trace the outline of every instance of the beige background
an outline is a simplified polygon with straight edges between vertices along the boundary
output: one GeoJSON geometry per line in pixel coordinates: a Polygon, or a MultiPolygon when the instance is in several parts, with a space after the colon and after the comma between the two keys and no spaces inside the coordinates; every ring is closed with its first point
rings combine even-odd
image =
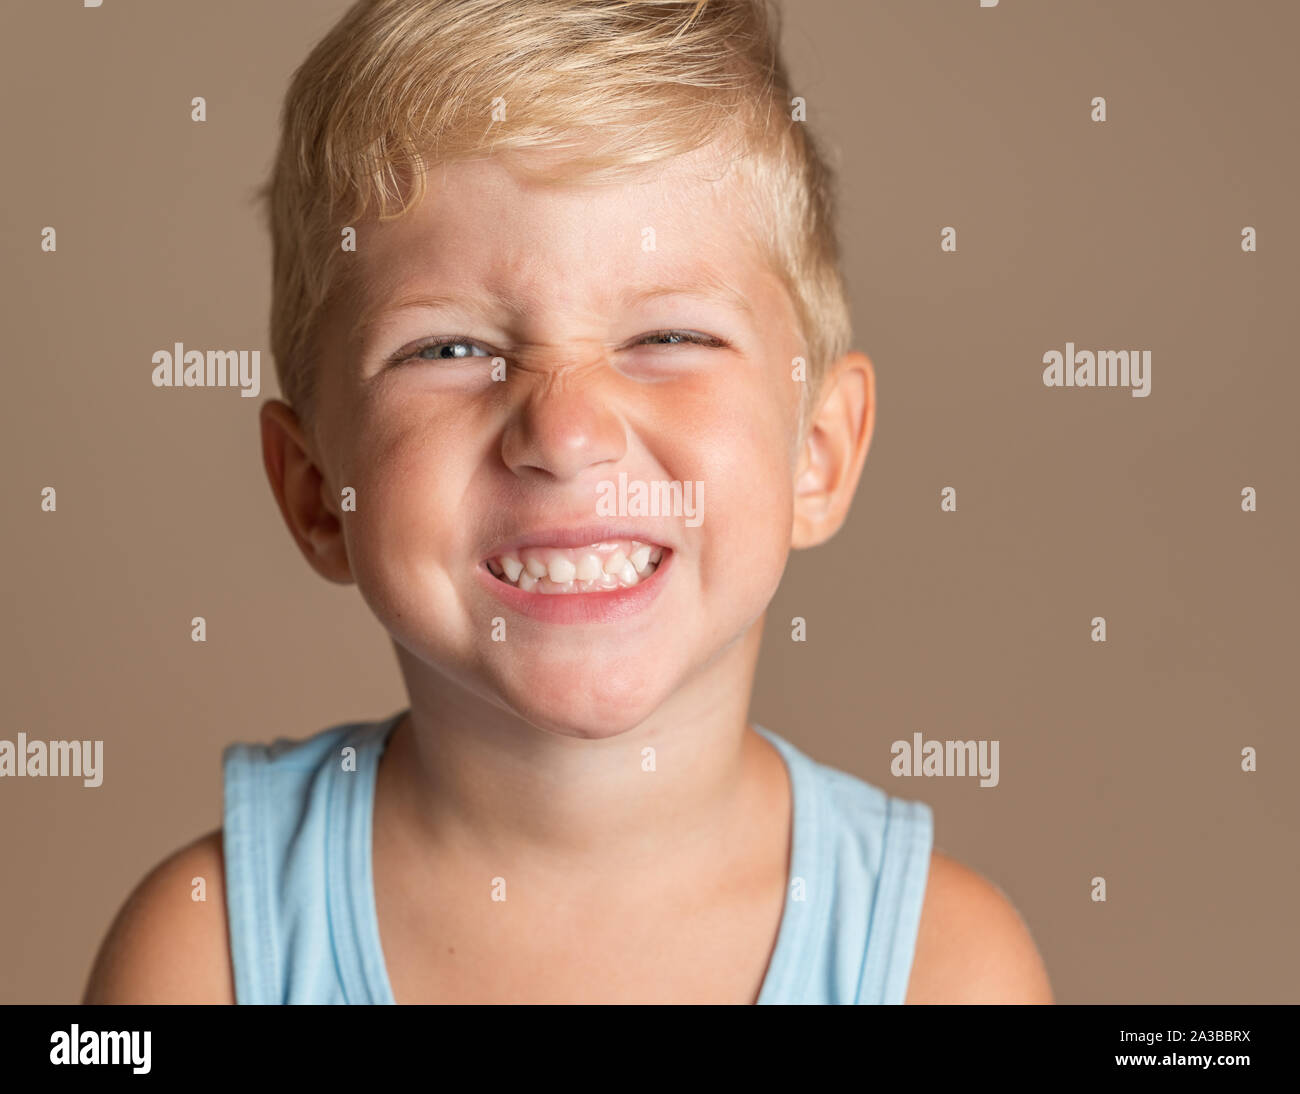
{"type": "MultiPolygon", "coordinates": [[[[1294,354],[1298,245],[1295,48],[1300,8],[1286,0],[1009,0],[983,11],[976,0],[788,1],[788,58],[811,122],[841,154],[842,232],[858,342],[878,368],[878,429],[850,525],[828,547],[794,557],[772,609],[753,715],[819,759],[935,808],[937,845],[998,881],[1030,922],[1061,1002],[1298,1002],[1295,687],[1300,376],[1294,354]],[[931,737],[1000,740],[1001,784],[891,777],[889,743],[919,731],[931,737]],[[1153,393],[1043,387],[1041,354],[1070,340],[1084,348],[1151,348],[1153,393]],[[1241,226],[1259,229],[1259,253],[1241,253],[1241,226]],[[942,226],[958,228],[958,254],[939,252],[942,226]],[[789,642],[793,615],[808,618],[808,643],[789,642]],[[1093,615],[1108,618],[1109,642],[1088,640],[1093,615]],[[960,511],[940,513],[939,491],[956,486],[960,511]],[[1242,486],[1258,488],[1259,512],[1240,512],[1242,486]],[[1092,96],[1108,98],[1109,121],[1089,121],[1092,96]],[[1259,749],[1258,773],[1238,769],[1245,745],[1259,749]],[[1089,900],[1092,876],[1106,876],[1109,901],[1089,900]]],[[[108,0],[95,11],[74,0],[15,4],[0,44],[0,122],[6,135],[0,285],[5,336],[3,738],[103,738],[106,781],[94,791],[71,779],[0,780],[0,1001],[75,1001],[103,932],[128,890],[158,859],[220,822],[220,748],[392,713],[405,703],[388,641],[355,594],[314,577],[285,534],[260,466],[255,401],[230,390],[175,392],[150,386],[151,353],[173,345],[263,349],[265,395],[274,393],[267,343],[269,241],[250,197],[269,165],[289,73],[346,6],[345,0],[108,0]],[[191,616],[209,618],[207,645],[189,641],[191,616]],[[207,123],[190,122],[191,96],[207,97],[207,123]],[[38,509],[44,485],[58,488],[57,514],[38,509]],[[39,250],[43,226],[58,228],[57,254],[39,250]]]]}

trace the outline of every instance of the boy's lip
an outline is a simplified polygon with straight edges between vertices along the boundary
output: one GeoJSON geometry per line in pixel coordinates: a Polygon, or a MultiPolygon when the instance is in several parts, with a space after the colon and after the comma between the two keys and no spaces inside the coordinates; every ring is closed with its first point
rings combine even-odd
{"type": "Polygon", "coordinates": [[[596,523],[584,525],[569,525],[538,529],[498,543],[482,556],[483,561],[523,549],[551,547],[561,549],[577,548],[617,540],[630,539],[670,551],[676,550],[673,544],[662,532],[645,525],[596,523]]]}

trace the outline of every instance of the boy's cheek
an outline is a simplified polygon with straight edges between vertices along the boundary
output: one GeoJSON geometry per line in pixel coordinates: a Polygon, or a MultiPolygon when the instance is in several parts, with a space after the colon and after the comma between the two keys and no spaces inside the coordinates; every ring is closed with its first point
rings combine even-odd
{"type": "Polygon", "coordinates": [[[455,501],[459,491],[453,468],[406,449],[392,449],[381,460],[362,456],[352,464],[351,477],[355,483],[355,511],[343,513],[345,538],[354,577],[360,586],[399,585],[411,592],[421,588],[426,599],[448,584],[446,573],[461,554],[469,531],[464,506],[455,501]],[[447,514],[459,514],[450,520],[447,514]]]}
{"type": "Polygon", "coordinates": [[[349,537],[349,558],[358,591],[384,629],[406,648],[450,658],[455,650],[472,644],[472,622],[466,615],[460,584],[465,579],[453,571],[448,562],[452,548],[446,532],[416,513],[409,516],[397,511],[375,521],[356,525],[349,537]]]}
{"type": "Polygon", "coordinates": [[[736,451],[734,460],[715,477],[723,481],[713,484],[714,505],[711,509],[707,503],[709,487],[705,487],[706,517],[702,527],[715,566],[736,566],[752,576],[752,586],[770,598],[784,571],[790,551],[794,509],[793,487],[787,458],[779,440],[774,437],[770,443],[736,451]]]}

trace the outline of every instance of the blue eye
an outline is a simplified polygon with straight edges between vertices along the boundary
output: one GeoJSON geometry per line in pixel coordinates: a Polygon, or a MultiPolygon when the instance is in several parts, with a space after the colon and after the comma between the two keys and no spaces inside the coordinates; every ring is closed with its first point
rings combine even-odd
{"type": "Polygon", "coordinates": [[[397,364],[413,361],[460,360],[477,354],[457,352],[460,346],[480,351],[477,356],[492,357],[480,345],[467,338],[456,336],[434,340],[418,345],[410,352],[400,351],[390,359],[390,363],[397,364]]]}

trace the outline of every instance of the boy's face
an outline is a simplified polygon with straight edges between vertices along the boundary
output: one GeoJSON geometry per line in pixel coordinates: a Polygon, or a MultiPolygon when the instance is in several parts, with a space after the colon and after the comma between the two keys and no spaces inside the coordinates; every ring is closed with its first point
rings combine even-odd
{"type": "Polygon", "coordinates": [[[431,170],[424,200],[401,219],[358,226],[355,294],[325,320],[310,444],[322,478],[322,500],[339,515],[348,569],[374,613],[405,652],[407,666],[424,664],[435,689],[447,680],[543,729],[578,737],[609,737],[641,723],[758,621],[778,584],[791,544],[800,383],[791,378],[792,360],[802,352],[790,297],[759,256],[733,181],[701,181],[701,153],[655,168],[644,183],[552,188],[527,183],[491,159],[431,170]],[[631,499],[639,484],[678,483],[683,510],[658,516],[610,512],[623,473],[631,499]],[[653,548],[635,577],[612,556],[639,543],[653,548]],[[508,585],[529,557],[548,568],[535,585],[527,568],[508,585]],[[345,487],[356,489],[355,512],[341,510],[345,487]]]}

